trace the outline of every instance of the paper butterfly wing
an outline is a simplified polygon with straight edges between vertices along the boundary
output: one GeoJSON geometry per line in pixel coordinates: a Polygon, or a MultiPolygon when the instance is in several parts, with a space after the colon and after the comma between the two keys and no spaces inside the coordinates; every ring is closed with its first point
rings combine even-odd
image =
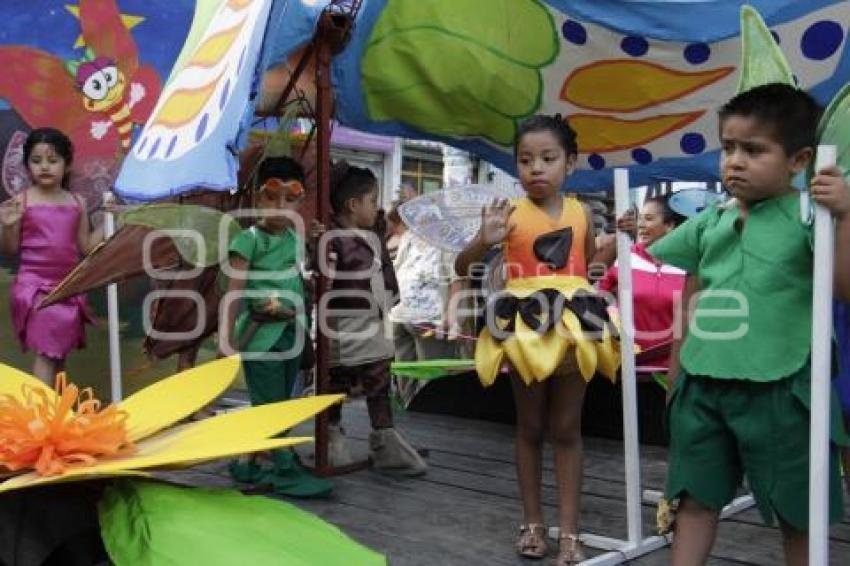
{"type": "Polygon", "coordinates": [[[818,144],[823,145],[836,145],[836,163],[841,169],[846,178],[850,179],[850,83],[847,83],[832,100],[824,112],[818,127],[818,144]]]}
{"type": "Polygon", "coordinates": [[[670,208],[677,213],[688,218],[693,217],[712,204],[719,203],[725,200],[725,195],[703,189],[684,189],[671,194],[668,201],[670,208]]]}
{"type": "Polygon", "coordinates": [[[491,186],[476,185],[440,190],[420,196],[399,206],[399,213],[406,226],[415,234],[426,241],[439,248],[454,252],[462,251],[472,240],[478,231],[480,226],[482,208],[499,199],[523,197],[525,192],[518,188],[501,190],[491,186]]]}

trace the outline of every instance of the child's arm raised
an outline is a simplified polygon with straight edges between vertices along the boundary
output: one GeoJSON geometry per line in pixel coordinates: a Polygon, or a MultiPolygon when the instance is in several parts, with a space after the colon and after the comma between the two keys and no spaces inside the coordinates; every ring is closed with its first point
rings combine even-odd
{"type": "Polygon", "coordinates": [[[19,195],[16,196],[0,204],[0,231],[0,251],[9,255],[15,255],[19,252],[20,236],[20,221],[23,214],[23,209],[19,195]]]}
{"type": "Polygon", "coordinates": [[[505,240],[516,226],[509,224],[509,218],[515,207],[511,205],[509,201],[505,199],[482,208],[481,225],[478,233],[472,241],[458,256],[455,262],[455,270],[458,276],[463,277],[468,276],[470,266],[480,261],[490,247],[505,240]]]}
{"type": "Polygon", "coordinates": [[[850,302],[850,188],[844,179],[839,168],[834,166],[822,169],[812,181],[811,192],[813,200],[829,209],[836,219],[835,235],[834,288],[836,298],[845,302],[850,302]]]}

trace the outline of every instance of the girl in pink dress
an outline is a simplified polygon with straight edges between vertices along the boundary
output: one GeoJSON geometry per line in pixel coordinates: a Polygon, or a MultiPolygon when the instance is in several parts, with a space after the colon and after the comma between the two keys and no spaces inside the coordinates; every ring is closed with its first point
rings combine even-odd
{"type": "Polygon", "coordinates": [[[10,310],[14,329],[24,351],[35,350],[33,374],[52,387],[57,372],[63,369],[66,356],[71,350],[85,346],[85,322],[91,322],[84,296],[77,296],[42,309],[38,308],[41,301],[77,264],[82,254],[86,254],[104,238],[101,229],[91,233],[86,208],[82,199],[65,189],[73,156],[72,143],[62,132],[51,128],[40,128],[31,132],[24,145],[24,160],[32,182],[29,188],[0,205],[0,248],[8,255],[20,255],[19,269],[10,292],[10,310]]]}

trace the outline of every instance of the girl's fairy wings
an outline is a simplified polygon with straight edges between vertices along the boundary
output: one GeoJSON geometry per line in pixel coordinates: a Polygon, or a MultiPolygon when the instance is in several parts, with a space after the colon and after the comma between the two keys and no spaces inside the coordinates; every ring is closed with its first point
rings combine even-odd
{"type": "Polygon", "coordinates": [[[794,76],[785,56],[771,32],[758,12],[748,5],[744,5],[741,9],[740,17],[742,56],[737,92],[744,92],[757,86],[776,82],[791,85],[795,84],[794,76]]]}
{"type": "Polygon", "coordinates": [[[714,192],[704,189],[684,189],[671,194],[668,200],[668,204],[673,211],[685,217],[689,218],[694,216],[712,204],[719,203],[725,199],[725,195],[720,193],[714,192]]]}
{"type": "Polygon", "coordinates": [[[35,48],[20,46],[0,46],[0,69],[4,69],[0,76],[0,98],[5,99],[32,128],[51,126],[69,133],[87,125],[92,115],[83,108],[80,94],[62,60],[53,55],[35,48]]]}
{"type": "Polygon", "coordinates": [[[850,83],[847,83],[831,101],[822,115],[818,128],[818,144],[823,145],[836,145],[836,163],[841,169],[846,179],[850,179],[850,83]]]}
{"type": "Polygon", "coordinates": [[[97,55],[105,55],[115,60],[119,69],[124,73],[128,80],[132,78],[138,67],[138,50],[136,44],[129,31],[122,21],[119,9],[115,2],[106,2],[98,0],[81,0],[79,4],[79,18],[83,38],[87,46],[93,49],[97,55]]]}
{"type": "Polygon", "coordinates": [[[399,213],[406,226],[419,237],[439,248],[454,252],[462,251],[475,236],[480,226],[482,208],[495,200],[509,198],[518,198],[524,196],[524,192],[518,187],[502,190],[490,186],[476,185],[469,185],[462,187],[445,189],[426,194],[406,202],[399,207],[399,213]]]}

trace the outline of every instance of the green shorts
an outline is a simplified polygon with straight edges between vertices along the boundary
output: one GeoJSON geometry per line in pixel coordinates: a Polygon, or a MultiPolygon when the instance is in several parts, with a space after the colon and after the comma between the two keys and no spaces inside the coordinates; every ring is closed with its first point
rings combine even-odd
{"type": "MultiPolygon", "coordinates": [[[[758,382],[714,378],[682,374],[674,384],[666,422],[670,433],[669,467],[666,492],[668,500],[686,495],[704,506],[719,511],[732,500],[745,475],[765,523],[773,524],[774,513],[793,528],[803,531],[808,530],[810,410],[810,370],[808,365],[790,377],[771,382],[758,382]]],[[[844,443],[846,438],[837,408],[837,399],[833,395],[832,449],[829,474],[830,523],[840,521],[843,510],[836,441],[844,443]]]]}

